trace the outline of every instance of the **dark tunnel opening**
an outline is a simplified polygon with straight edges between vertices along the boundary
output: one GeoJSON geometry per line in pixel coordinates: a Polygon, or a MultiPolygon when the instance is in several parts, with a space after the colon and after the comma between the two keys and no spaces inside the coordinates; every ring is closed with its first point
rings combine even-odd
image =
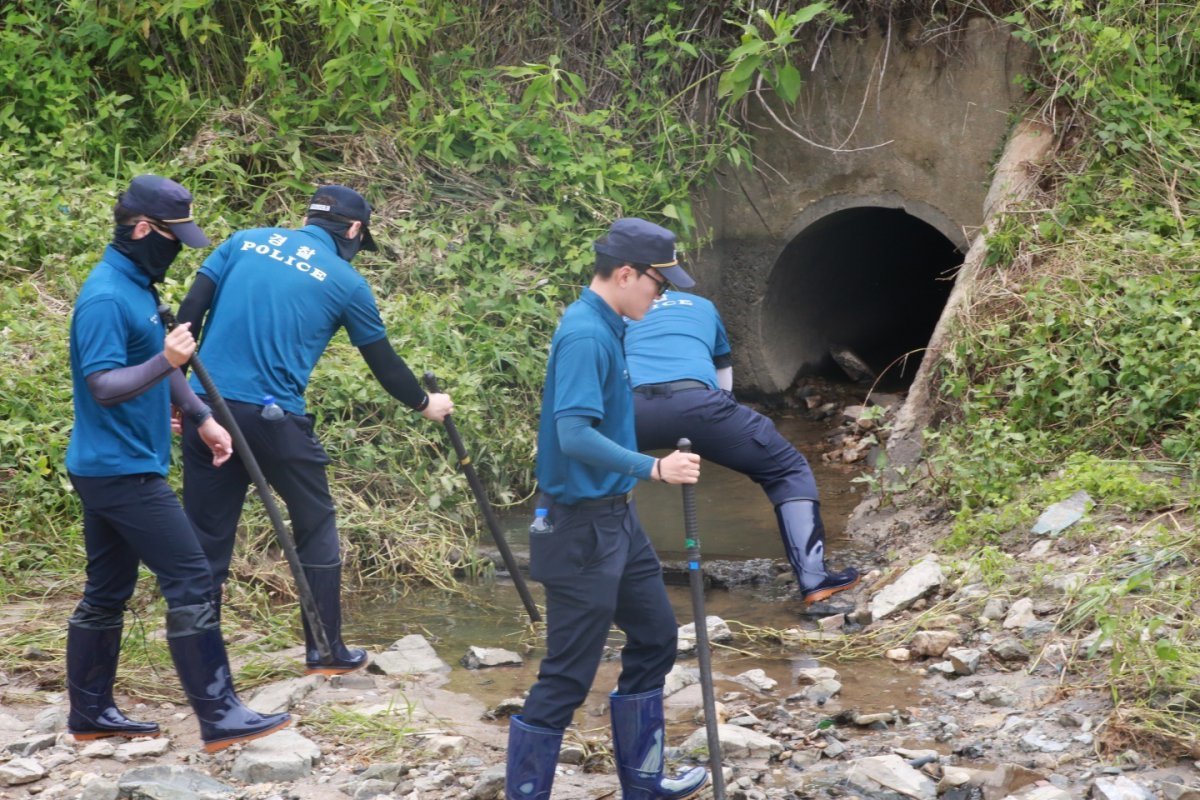
{"type": "Polygon", "coordinates": [[[948,297],[964,252],[936,227],[902,209],[866,206],[835,211],[809,224],[784,248],[772,271],[763,310],[763,342],[776,369],[796,375],[819,373],[844,376],[830,356],[831,348],[847,349],[861,357],[881,379],[879,387],[902,388],[910,383],[948,297]]]}

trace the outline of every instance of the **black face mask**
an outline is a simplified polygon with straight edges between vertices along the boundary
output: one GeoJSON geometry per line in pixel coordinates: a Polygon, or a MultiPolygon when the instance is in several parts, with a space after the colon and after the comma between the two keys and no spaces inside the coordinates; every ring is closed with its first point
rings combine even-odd
{"type": "Polygon", "coordinates": [[[150,277],[151,283],[161,282],[165,277],[167,269],[177,256],[183,246],[181,242],[162,235],[152,228],[146,236],[136,240],[131,238],[135,225],[116,225],[112,243],[114,248],[131,259],[146,274],[150,277]]]}
{"type": "Polygon", "coordinates": [[[357,237],[350,239],[345,235],[352,223],[318,217],[310,218],[308,223],[324,229],[332,235],[339,257],[348,262],[352,260],[357,253],[361,249],[363,237],[361,231],[357,237]]]}

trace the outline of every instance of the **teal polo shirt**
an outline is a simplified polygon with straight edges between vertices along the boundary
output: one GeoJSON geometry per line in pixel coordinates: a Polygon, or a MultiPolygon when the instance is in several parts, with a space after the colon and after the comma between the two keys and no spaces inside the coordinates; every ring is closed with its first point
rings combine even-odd
{"type": "Polygon", "coordinates": [[[625,351],[633,387],[689,379],[701,381],[713,389],[718,388],[714,358],[730,354],[731,350],[727,334],[716,307],[707,299],[697,295],[671,290],[655,301],[641,321],[628,320],[625,336],[625,351]]]}
{"type": "Polygon", "coordinates": [[[170,382],[164,379],[137,396],[106,409],[96,401],[86,383],[88,374],[141,364],[163,351],[165,333],[147,275],[136,264],[110,246],[86,279],[76,300],[70,327],[70,362],[73,389],[74,423],[66,457],[68,472],[83,477],[106,477],[152,473],[166,476],[170,464],[170,382]]]}
{"type": "MultiPolygon", "coordinates": [[[[199,272],[214,281],[216,289],[211,309],[203,328],[199,356],[225,399],[257,404],[269,393],[283,409],[295,414],[305,414],[304,396],[310,375],[335,333],[344,327],[356,348],[386,338],[386,331],[367,281],[346,261],[338,256],[331,234],[311,224],[297,230],[271,227],[237,232],[207,257],[199,272]]],[[[191,384],[198,394],[205,392],[194,375],[191,384]]]]}
{"type": "Polygon", "coordinates": [[[597,432],[629,451],[637,451],[632,392],[622,342],[625,331],[624,321],[601,297],[586,287],[580,298],[567,308],[553,337],[547,368],[539,428],[536,474],[540,489],[560,503],[573,504],[583,500],[622,494],[632,490],[639,480],[636,476],[611,472],[567,457],[560,449],[556,424],[563,417],[582,416],[594,419],[597,432]]]}

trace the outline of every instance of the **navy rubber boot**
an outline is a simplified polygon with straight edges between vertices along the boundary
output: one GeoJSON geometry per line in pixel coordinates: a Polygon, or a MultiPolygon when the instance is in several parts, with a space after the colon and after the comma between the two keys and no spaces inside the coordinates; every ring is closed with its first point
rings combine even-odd
{"type": "Polygon", "coordinates": [[[67,724],[68,730],[77,740],[86,741],[116,736],[131,737],[156,737],[161,734],[157,723],[130,720],[116,707],[112,694],[118,662],[123,628],[123,610],[102,608],[81,602],[68,623],[66,659],[68,693],[70,708],[67,724]]]}
{"type": "Polygon", "coordinates": [[[505,781],[505,800],[549,800],[564,731],[525,724],[522,715],[515,715],[510,718],[505,781]]]}
{"type": "Polygon", "coordinates": [[[631,695],[610,694],[611,719],[615,759],[623,800],[685,800],[696,796],[708,784],[709,772],[704,767],[694,767],[675,778],[663,777],[664,764],[665,734],[662,689],[631,695]]]}
{"type": "Polygon", "coordinates": [[[212,604],[200,604],[169,609],[167,615],[167,634],[168,644],[177,672],[200,727],[201,738],[206,752],[217,752],[234,744],[265,736],[288,725],[292,719],[288,713],[263,715],[244,705],[235,693],[228,658],[212,604]]]}
{"type": "Polygon", "coordinates": [[[774,507],[786,555],[796,576],[801,598],[806,605],[821,601],[837,593],[851,588],[857,584],[860,576],[855,568],[849,567],[841,571],[830,571],[824,559],[824,528],[817,503],[809,500],[792,500],[774,507]]]}
{"type": "Polygon", "coordinates": [[[306,643],[306,674],[337,675],[358,669],[368,664],[367,652],[360,648],[349,648],[343,643],[341,633],[341,564],[323,567],[304,565],[304,573],[310,586],[331,650],[332,660],[328,665],[322,662],[307,619],[301,611],[306,643]]]}

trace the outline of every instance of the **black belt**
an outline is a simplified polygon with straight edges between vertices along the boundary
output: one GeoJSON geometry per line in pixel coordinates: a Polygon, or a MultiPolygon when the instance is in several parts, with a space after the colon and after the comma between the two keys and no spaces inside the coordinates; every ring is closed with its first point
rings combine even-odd
{"type": "Polygon", "coordinates": [[[586,499],[570,504],[559,503],[555,501],[555,505],[561,505],[570,508],[618,508],[626,505],[633,500],[633,491],[627,493],[599,498],[586,499]]]}
{"type": "Polygon", "coordinates": [[[646,396],[652,396],[669,395],[677,391],[696,389],[712,389],[707,384],[701,381],[689,379],[683,379],[664,383],[646,384],[635,387],[633,391],[646,396]]]}

